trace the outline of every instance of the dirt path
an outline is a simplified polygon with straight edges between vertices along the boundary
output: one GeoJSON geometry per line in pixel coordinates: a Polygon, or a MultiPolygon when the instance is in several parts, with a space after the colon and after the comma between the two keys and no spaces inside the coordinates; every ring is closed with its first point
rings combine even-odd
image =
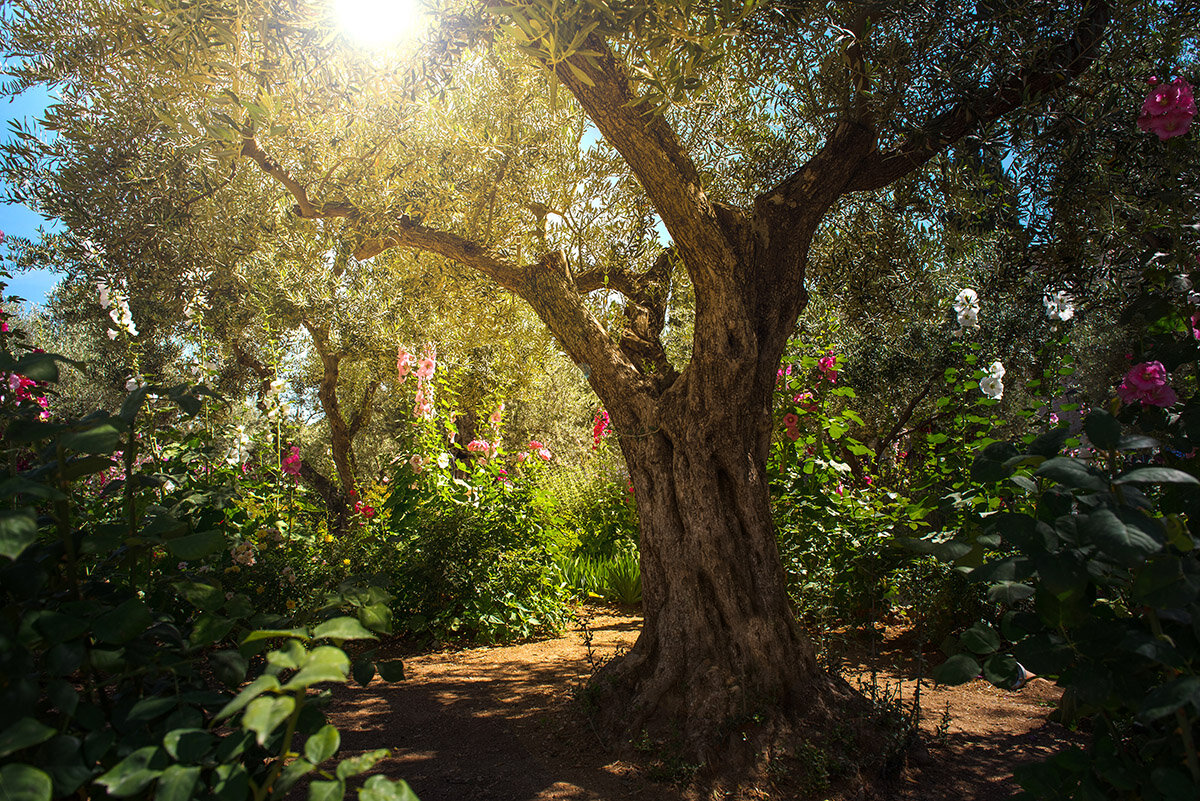
{"type": "MultiPolygon", "coordinates": [[[[639,767],[612,757],[572,698],[592,671],[592,666],[633,645],[641,618],[599,613],[590,620],[593,660],[578,629],[555,639],[515,646],[434,653],[405,659],[406,681],[390,685],[377,680],[366,688],[350,687],[338,692],[330,716],[343,733],[342,757],[384,746],[394,754],[375,771],[407,780],[422,801],[678,801],[684,797],[671,784],[655,781],[639,767]]],[[[1010,780],[1012,764],[1052,751],[1072,735],[1045,720],[1058,692],[1041,680],[1018,692],[1003,692],[978,681],[955,689],[923,688],[924,728],[930,735],[928,750],[896,786],[894,798],[927,801],[991,801],[1010,797],[1017,790],[1010,780]],[[942,719],[948,701],[949,717],[942,719]]],[[[904,681],[901,692],[908,701],[916,682],[904,681]]],[[[845,672],[852,685],[859,674],[853,664],[845,672]]]]}

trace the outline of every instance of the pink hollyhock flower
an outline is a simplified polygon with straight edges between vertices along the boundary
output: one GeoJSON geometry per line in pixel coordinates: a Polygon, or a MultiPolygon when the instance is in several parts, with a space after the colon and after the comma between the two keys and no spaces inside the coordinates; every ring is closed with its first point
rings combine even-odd
{"type": "Polygon", "coordinates": [[[1190,319],[1193,338],[1200,340],[1200,312],[1196,312],[1190,319]]]}
{"type": "Polygon", "coordinates": [[[414,454],[408,461],[411,468],[416,472],[421,472],[427,461],[424,457],[419,454],[414,454]]]}
{"type": "Polygon", "coordinates": [[[1157,79],[1151,77],[1150,82],[1152,87],[1143,105],[1137,124],[1142,131],[1155,133],[1162,141],[1186,133],[1196,113],[1196,105],[1190,83],[1179,77],[1168,83],[1158,84],[1157,79]]]}
{"type": "Polygon", "coordinates": [[[486,441],[476,439],[470,442],[466,447],[467,451],[473,453],[485,453],[489,450],[490,446],[486,441]]]}
{"type": "Polygon", "coordinates": [[[500,403],[498,407],[493,411],[489,418],[492,425],[497,426],[501,423],[503,411],[504,411],[504,404],[500,403]]]}
{"type": "Polygon", "coordinates": [[[529,449],[532,451],[536,451],[546,447],[539,441],[534,440],[529,442],[529,449]]]}
{"type": "Polygon", "coordinates": [[[429,379],[435,373],[436,364],[433,359],[427,357],[420,359],[416,372],[417,377],[421,379],[429,379]]]}
{"type": "Polygon", "coordinates": [[[524,451],[516,454],[515,459],[517,463],[522,463],[526,461],[529,457],[529,453],[524,451]]]}
{"type": "Polygon", "coordinates": [[[782,421],[785,427],[789,429],[793,429],[798,425],[799,417],[794,413],[790,412],[785,414],[782,421]]]}
{"type": "Polygon", "coordinates": [[[1167,373],[1160,361],[1138,363],[1130,368],[1116,392],[1124,403],[1139,402],[1146,405],[1165,408],[1174,405],[1177,400],[1176,392],[1166,383],[1167,373]]]}
{"type": "Polygon", "coordinates": [[[800,436],[799,430],[796,427],[792,426],[785,429],[785,434],[790,440],[794,442],[798,440],[800,436]]]}
{"type": "Polygon", "coordinates": [[[549,461],[552,457],[551,453],[548,448],[543,447],[537,451],[537,455],[544,461],[549,461]]]}
{"type": "Polygon", "coordinates": [[[831,352],[818,361],[818,368],[824,378],[832,383],[837,383],[838,374],[837,367],[837,357],[831,352]]]}
{"type": "Polygon", "coordinates": [[[412,371],[415,359],[412,354],[408,353],[401,344],[397,349],[397,371],[399,383],[403,383],[407,375],[412,371]]]}
{"type": "Polygon", "coordinates": [[[281,469],[284,474],[296,477],[300,476],[302,462],[298,446],[292,445],[288,454],[282,461],[281,465],[281,469]]]}
{"type": "Polygon", "coordinates": [[[1158,361],[1140,363],[1129,370],[1124,378],[1126,382],[1138,390],[1150,390],[1166,383],[1167,374],[1165,367],[1158,361]]]}

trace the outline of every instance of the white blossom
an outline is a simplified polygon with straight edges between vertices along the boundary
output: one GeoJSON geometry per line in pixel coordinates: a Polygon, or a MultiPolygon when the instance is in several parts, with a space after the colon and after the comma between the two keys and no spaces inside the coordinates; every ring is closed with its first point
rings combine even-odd
{"type": "Polygon", "coordinates": [[[1047,316],[1050,320],[1068,321],[1073,317],[1075,310],[1072,298],[1064,291],[1060,291],[1045,294],[1043,300],[1047,316]]]}

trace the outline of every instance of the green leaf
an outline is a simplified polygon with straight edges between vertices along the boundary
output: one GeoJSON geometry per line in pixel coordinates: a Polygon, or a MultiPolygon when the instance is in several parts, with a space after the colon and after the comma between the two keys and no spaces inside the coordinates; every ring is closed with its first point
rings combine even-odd
{"type": "Polygon", "coordinates": [[[193,791],[199,779],[202,768],[197,766],[172,765],[165,770],[159,778],[154,799],[158,801],[190,801],[193,796],[193,791]]]}
{"type": "Polygon", "coordinates": [[[350,667],[350,660],[341,649],[333,646],[320,646],[307,653],[300,669],[283,687],[285,691],[309,687],[314,684],[327,681],[344,682],[350,667]]]}
{"type": "Polygon", "coordinates": [[[965,683],[977,677],[981,671],[979,663],[972,657],[965,654],[956,654],[934,669],[932,674],[935,681],[942,684],[957,685],[965,683]]]}
{"type": "Polygon", "coordinates": [[[100,616],[93,624],[93,633],[97,640],[104,643],[121,644],[127,642],[145,631],[153,621],[153,615],[142,600],[134,598],[126,601],[116,608],[100,616]]]}
{"type": "Polygon", "coordinates": [[[970,628],[963,632],[960,638],[960,644],[976,654],[983,655],[995,652],[1000,647],[1000,640],[998,635],[991,627],[984,623],[978,621],[970,628]]]}
{"type": "Polygon", "coordinates": [[[1053,639],[1048,635],[1032,635],[1017,643],[1014,649],[1014,657],[1028,669],[1033,672],[1044,676],[1057,677],[1071,665],[1073,654],[1069,646],[1053,639]]]}
{"type": "Polygon", "coordinates": [[[377,668],[381,678],[386,682],[393,682],[402,681],[406,678],[402,660],[386,660],[377,663],[377,668]]]}
{"type": "Polygon", "coordinates": [[[1019,671],[1017,662],[1012,656],[1004,654],[995,654],[983,663],[983,675],[988,681],[997,686],[1009,689],[1014,688],[1018,680],[1019,671]]]}
{"type": "Polygon", "coordinates": [[[189,535],[166,540],[165,546],[174,557],[184,560],[196,560],[225,549],[226,541],[224,533],[218,530],[209,530],[189,535]]]}
{"type": "Polygon", "coordinates": [[[1185,472],[1176,469],[1164,467],[1140,467],[1123,474],[1114,480],[1113,484],[1138,483],[1157,483],[1200,484],[1200,480],[1185,472]]]}
{"type": "Polygon", "coordinates": [[[285,793],[301,779],[316,769],[315,765],[306,758],[299,758],[289,763],[273,785],[275,793],[280,794],[285,793]]]}
{"type": "Polygon", "coordinates": [[[133,390],[125,399],[118,414],[119,418],[126,423],[132,425],[149,392],[149,386],[143,386],[133,390]]]}
{"type": "Polygon", "coordinates": [[[239,692],[240,693],[218,712],[214,719],[218,721],[235,714],[264,692],[278,690],[281,684],[274,675],[264,674],[253,681],[239,692]]]}
{"type": "Polygon", "coordinates": [[[171,584],[181,596],[202,611],[210,612],[218,610],[224,601],[224,592],[220,587],[210,584],[191,581],[179,581],[171,584]]]}
{"type": "Polygon", "coordinates": [[[358,620],[371,631],[389,635],[392,631],[392,612],[388,605],[383,603],[377,603],[360,608],[358,612],[358,620]]]}
{"type": "Polygon", "coordinates": [[[1027,449],[1030,454],[1050,458],[1056,456],[1063,447],[1069,434],[1069,426],[1065,424],[1056,427],[1051,430],[1036,437],[1027,449]]]}
{"type": "Polygon", "coordinates": [[[1185,560],[1170,554],[1163,554],[1149,560],[1136,574],[1132,586],[1133,597],[1141,603],[1158,609],[1175,608],[1184,608],[1200,595],[1200,577],[1196,573],[1194,560],[1185,560]]]}
{"type": "Polygon", "coordinates": [[[24,717],[0,733],[0,757],[6,757],[15,752],[46,741],[57,733],[56,729],[46,725],[31,717],[24,717]]]}
{"type": "Polygon", "coordinates": [[[217,743],[216,737],[211,733],[203,729],[193,728],[180,728],[167,732],[163,739],[163,745],[168,754],[178,762],[187,763],[196,763],[217,743]]]}
{"type": "Polygon", "coordinates": [[[305,641],[309,640],[307,630],[300,628],[286,630],[280,629],[266,629],[256,630],[252,632],[243,639],[241,644],[246,645],[261,640],[280,638],[290,638],[305,641]]]}
{"type": "Polygon", "coordinates": [[[242,722],[242,727],[246,730],[254,732],[258,743],[263,746],[274,730],[289,718],[295,708],[295,699],[290,696],[261,696],[250,702],[246,709],[242,722]]]}
{"type": "Polygon", "coordinates": [[[388,749],[377,749],[341,761],[336,768],[336,775],[338,779],[343,780],[362,773],[370,769],[377,763],[391,754],[388,749]]]}
{"type": "Polygon", "coordinates": [[[6,510],[0,511],[0,554],[14,560],[37,539],[38,529],[32,507],[18,510],[6,510]]]}
{"type": "Polygon", "coordinates": [[[375,639],[376,635],[365,628],[357,619],[345,616],[332,619],[317,626],[313,631],[313,639],[331,639],[335,641],[366,639],[375,639]]]}
{"type": "Polygon", "coordinates": [[[122,432],[110,422],[101,422],[81,431],[70,433],[63,436],[61,441],[65,448],[82,453],[93,454],[110,454],[120,447],[122,439],[122,432]]]}
{"type": "Polygon", "coordinates": [[[369,659],[361,659],[352,663],[351,672],[352,677],[355,681],[362,686],[367,686],[376,674],[376,670],[374,662],[369,659]]]}
{"type": "Polygon", "coordinates": [[[1112,450],[1116,448],[1121,435],[1121,427],[1119,422],[1111,415],[1101,410],[1093,410],[1084,421],[1084,430],[1088,437],[1096,448],[1103,450],[1112,450]]]}
{"type": "Polygon", "coordinates": [[[211,784],[213,793],[212,797],[217,801],[246,801],[249,789],[249,778],[245,767],[241,765],[220,764],[216,767],[211,784]]]}
{"type": "Polygon", "coordinates": [[[236,687],[244,680],[248,667],[248,661],[241,653],[235,650],[220,650],[212,653],[209,658],[210,664],[216,678],[228,687],[236,687]]]}
{"type": "Polygon", "coordinates": [[[158,746],[147,746],[136,750],[103,775],[96,779],[96,783],[105,786],[108,790],[109,795],[116,797],[127,797],[139,793],[161,775],[166,764],[166,753],[158,746]]]}
{"type": "Polygon", "coordinates": [[[55,383],[59,380],[59,370],[57,362],[61,361],[77,365],[82,365],[57,354],[45,353],[28,353],[20,358],[12,368],[10,372],[18,373],[36,381],[55,383]]]}
{"type": "Polygon", "coordinates": [[[5,801],[51,801],[53,784],[49,776],[41,770],[25,764],[7,764],[0,768],[0,793],[5,801]]]}
{"type": "Polygon", "coordinates": [[[318,765],[333,756],[337,751],[340,745],[340,734],[335,726],[327,724],[307,739],[304,745],[305,756],[313,765],[318,765]]]}
{"type": "Polygon", "coordinates": [[[72,458],[62,467],[62,475],[64,479],[70,481],[85,476],[105,471],[113,467],[115,463],[110,457],[93,455],[72,458]]]}
{"type": "Polygon", "coordinates": [[[340,801],[344,798],[345,788],[344,781],[313,781],[309,786],[309,801],[340,801]]]}
{"type": "Polygon", "coordinates": [[[404,780],[392,780],[378,774],[367,779],[360,791],[358,797],[359,801],[420,801],[404,780]]]}
{"type": "Polygon", "coordinates": [[[1067,457],[1055,457],[1048,460],[1037,468],[1035,475],[1045,477],[1057,482],[1067,487],[1095,491],[1102,491],[1108,488],[1108,484],[1104,477],[1079,460],[1067,457]]]}
{"type": "Polygon", "coordinates": [[[1034,594],[1034,590],[1031,586],[1011,581],[1002,581],[988,588],[987,598],[991,601],[1008,605],[1014,605],[1034,594]]]}
{"type": "Polygon", "coordinates": [[[1090,537],[1092,541],[1101,551],[1127,566],[1135,566],[1141,564],[1146,558],[1160,549],[1161,543],[1140,527],[1133,525],[1127,525],[1110,509],[1099,509],[1086,516],[1080,516],[1077,523],[1078,529],[1090,537]]]}
{"type": "Polygon", "coordinates": [[[50,485],[19,476],[15,476],[0,482],[0,497],[9,498],[24,494],[51,500],[65,500],[68,496],[50,485]]]}
{"type": "Polygon", "coordinates": [[[1141,703],[1138,716],[1145,721],[1152,721],[1171,713],[1190,702],[1200,709],[1200,676],[1191,675],[1178,678],[1153,690],[1141,703]]]}

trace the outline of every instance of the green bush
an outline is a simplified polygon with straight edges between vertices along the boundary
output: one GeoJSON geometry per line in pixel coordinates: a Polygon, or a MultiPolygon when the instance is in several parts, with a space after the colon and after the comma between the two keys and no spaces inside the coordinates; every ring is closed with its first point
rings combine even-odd
{"type": "Polygon", "coordinates": [[[405,463],[391,483],[392,491],[384,505],[391,537],[379,541],[381,555],[376,567],[387,576],[396,596],[397,627],[414,634],[431,636],[438,640],[468,639],[485,643],[512,641],[559,629],[566,620],[565,592],[553,561],[554,533],[541,516],[533,513],[532,488],[528,481],[512,482],[493,463],[459,465],[466,478],[457,478],[452,472],[429,469],[418,475],[405,463]]]}
{"type": "MultiPolygon", "coordinates": [[[[317,685],[399,674],[399,664],[372,662],[369,652],[353,664],[340,647],[344,641],[375,638],[358,618],[340,616],[300,628],[282,615],[257,610],[251,596],[227,587],[213,564],[228,558],[233,541],[223,524],[236,492],[220,469],[175,472],[180,465],[207,466],[184,444],[167,460],[141,458],[150,434],[138,422],[170,416],[178,430],[201,408],[195,387],[156,388],[164,401],[155,401],[146,387],[132,392],[117,415],[99,412],[80,420],[44,419],[39,407],[9,394],[0,404],[5,479],[0,486],[0,780],[5,798],[44,801],[57,797],[153,797],[164,801],[281,799],[301,780],[310,779],[310,799],[342,799],[347,779],[367,771],[388,752],[376,751],[333,763],[341,738],[320,711],[330,694],[317,685]]],[[[20,356],[0,349],[0,373],[44,393],[57,378],[58,358],[41,353],[20,356]]],[[[373,775],[360,790],[359,799],[415,798],[404,783],[373,775]]]]}
{"type": "Polygon", "coordinates": [[[596,599],[618,603],[628,606],[635,606],[641,603],[641,584],[640,557],[635,547],[628,546],[613,554],[599,557],[583,555],[562,556],[557,563],[567,587],[581,600],[596,599]]]}

